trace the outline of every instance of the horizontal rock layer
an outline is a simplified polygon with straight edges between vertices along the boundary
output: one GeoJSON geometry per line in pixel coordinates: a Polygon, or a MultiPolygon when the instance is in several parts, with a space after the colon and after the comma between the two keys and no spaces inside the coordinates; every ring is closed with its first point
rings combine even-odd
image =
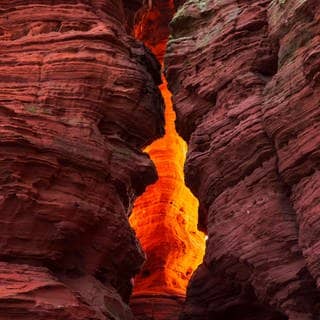
{"type": "MultiPolygon", "coordinates": [[[[126,302],[131,292],[131,278],[136,274],[144,260],[144,254],[127,220],[135,197],[143,192],[147,184],[154,182],[157,176],[150,158],[140,150],[164,133],[163,102],[157,86],[160,82],[160,65],[143,45],[135,41],[126,31],[130,29],[130,22],[141,2],[104,1],[17,0],[9,1],[0,0],[0,133],[1,137],[0,202],[1,217],[0,226],[0,261],[8,263],[1,265],[5,280],[7,275],[22,285],[32,279],[34,284],[22,294],[4,286],[0,295],[0,303],[3,308],[11,306],[24,319],[41,319],[45,316],[54,319],[105,319],[117,303],[122,304],[119,294],[126,302]],[[106,301],[106,306],[96,314],[95,301],[85,301],[88,294],[68,283],[68,279],[89,279],[85,290],[101,290],[101,301],[106,301]],[[35,295],[34,291],[44,292],[44,307],[35,295]],[[21,268],[11,263],[31,265],[36,269],[21,268]],[[19,269],[15,276],[11,274],[15,268],[19,269]]],[[[133,316],[122,315],[119,319],[131,319],[133,316]]]]}
{"type": "Polygon", "coordinates": [[[187,183],[200,201],[199,226],[209,234],[204,262],[194,275],[188,289],[187,299],[181,319],[288,319],[292,320],[319,319],[319,268],[320,264],[319,237],[319,162],[320,139],[317,134],[319,122],[319,69],[320,5],[317,1],[307,0],[279,1],[257,0],[196,1],[188,0],[178,11],[171,23],[171,36],[166,57],[166,73],[174,99],[174,106],[177,113],[176,125],[179,132],[190,145],[185,168],[187,183]]]}
{"type": "Polygon", "coordinates": [[[101,284],[98,280],[91,276],[86,276],[69,279],[63,277],[59,279],[52,274],[47,268],[41,267],[34,267],[29,265],[6,263],[0,263],[0,291],[1,295],[0,304],[0,318],[3,320],[10,320],[15,319],[20,320],[48,319],[52,320],[63,319],[70,319],[74,320],[79,319],[93,320],[112,319],[134,319],[131,312],[128,307],[123,303],[121,298],[114,288],[110,286],[101,284]]]}
{"type": "Polygon", "coordinates": [[[134,314],[135,318],[138,320],[147,320],[151,319],[155,320],[177,320],[181,312],[184,299],[184,297],[180,297],[175,294],[174,295],[166,294],[134,294],[130,306],[134,314]]]}

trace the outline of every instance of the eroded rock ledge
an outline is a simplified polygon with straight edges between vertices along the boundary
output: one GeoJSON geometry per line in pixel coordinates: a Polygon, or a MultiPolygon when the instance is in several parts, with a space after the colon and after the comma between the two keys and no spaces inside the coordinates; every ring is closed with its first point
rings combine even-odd
{"type": "Polygon", "coordinates": [[[189,285],[185,307],[181,319],[221,319],[225,320],[242,319],[271,319],[310,320],[319,318],[320,254],[319,245],[320,223],[319,159],[320,141],[319,133],[320,63],[320,3],[314,0],[292,1],[249,0],[201,1],[188,0],[179,10],[171,23],[172,31],[166,58],[167,78],[174,97],[174,104],[177,115],[177,129],[190,146],[185,169],[188,184],[200,201],[199,226],[208,233],[206,256],[203,264],[194,275],[189,285]]]}
{"type": "Polygon", "coordinates": [[[141,152],[142,148],[164,133],[163,103],[157,86],[160,82],[160,65],[145,47],[127,34],[136,9],[142,3],[129,0],[124,8],[121,1],[92,1],[0,0],[0,133],[1,137],[0,200],[1,219],[0,224],[0,271],[1,275],[0,319],[132,319],[132,314],[121,300],[127,302],[131,291],[131,278],[136,274],[144,260],[144,255],[127,220],[135,197],[143,192],[147,184],[156,181],[155,168],[147,155],[141,152]]]}

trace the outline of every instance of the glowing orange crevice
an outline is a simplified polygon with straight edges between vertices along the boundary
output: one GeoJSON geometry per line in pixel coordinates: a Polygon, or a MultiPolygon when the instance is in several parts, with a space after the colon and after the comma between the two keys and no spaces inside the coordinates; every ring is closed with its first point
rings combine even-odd
{"type": "MultiPolygon", "coordinates": [[[[198,210],[198,202],[184,183],[183,167],[187,150],[187,145],[177,133],[175,129],[175,114],[171,100],[171,94],[168,89],[166,81],[163,77],[163,83],[160,87],[165,103],[166,134],[163,138],[156,141],[145,149],[155,163],[160,178],[155,184],[148,187],[143,195],[137,199],[130,221],[147,255],[147,260],[142,271],[135,279],[134,294],[166,294],[185,295],[186,288],[193,271],[202,261],[205,245],[204,234],[197,230],[198,210]]],[[[160,30],[164,25],[168,29],[168,16],[165,22],[156,20],[164,17],[160,9],[165,9],[161,3],[160,8],[156,7],[144,14],[143,18],[136,27],[135,34],[138,39],[142,38],[162,63],[169,30],[160,30]],[[159,29],[161,34],[157,42],[154,38],[155,34],[144,29],[150,25],[159,29]],[[146,38],[148,34],[152,34],[153,40],[146,38]]],[[[168,8],[173,11],[173,4],[168,2],[168,8]]]]}

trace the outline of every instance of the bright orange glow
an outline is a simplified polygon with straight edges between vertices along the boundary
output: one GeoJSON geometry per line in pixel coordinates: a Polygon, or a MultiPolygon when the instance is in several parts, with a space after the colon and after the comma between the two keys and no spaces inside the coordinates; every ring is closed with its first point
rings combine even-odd
{"type": "Polygon", "coordinates": [[[186,288],[193,271],[202,261],[205,245],[204,234],[197,230],[197,218],[198,202],[184,183],[183,166],[187,149],[186,143],[177,134],[174,126],[175,114],[172,107],[171,96],[165,81],[161,88],[166,105],[166,135],[161,139],[156,141],[145,150],[151,157],[157,168],[159,179],[156,184],[149,186],[144,194],[137,199],[130,221],[147,255],[147,261],[141,273],[135,280],[134,294],[141,293],[163,293],[185,295],[186,288]]]}
{"type": "MultiPolygon", "coordinates": [[[[156,141],[144,150],[151,156],[157,168],[159,179],[156,184],[149,186],[143,195],[137,199],[130,221],[147,256],[147,260],[142,271],[135,279],[134,294],[170,294],[184,296],[188,282],[195,268],[202,262],[205,246],[205,235],[197,230],[198,212],[198,201],[185,185],[183,169],[187,149],[187,145],[177,133],[174,126],[175,116],[171,100],[171,94],[167,87],[166,81],[163,77],[163,83],[160,87],[166,106],[165,116],[166,120],[166,133],[164,137],[156,141]]],[[[168,25],[173,13],[173,0],[163,1],[151,10],[145,11],[135,29],[135,36],[143,41],[151,49],[162,64],[168,35],[168,25]]]]}

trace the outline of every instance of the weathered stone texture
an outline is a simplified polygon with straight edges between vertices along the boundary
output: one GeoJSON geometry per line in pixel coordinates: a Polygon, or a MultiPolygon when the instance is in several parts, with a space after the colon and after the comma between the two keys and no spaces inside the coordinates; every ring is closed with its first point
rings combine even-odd
{"type": "MultiPolygon", "coordinates": [[[[47,313],[54,319],[104,319],[114,304],[111,298],[105,298],[108,311],[100,311],[106,315],[95,315],[93,302],[81,303],[74,296],[73,290],[85,300],[85,294],[81,288],[61,287],[69,281],[60,279],[91,277],[90,284],[113,289],[115,301],[120,300],[119,293],[126,302],[131,292],[131,278],[136,274],[144,260],[143,253],[127,220],[135,197],[143,192],[147,184],[156,181],[156,170],[149,158],[141,149],[163,134],[163,102],[157,86],[160,82],[160,66],[156,60],[142,44],[137,42],[126,32],[125,27],[130,28],[128,22],[139,5],[137,1],[124,7],[122,1],[92,1],[0,0],[0,7],[0,188],[0,260],[8,263],[0,268],[11,270],[11,263],[32,265],[42,269],[24,279],[24,272],[17,271],[17,281],[23,283],[34,278],[34,290],[42,290],[42,284],[37,280],[38,274],[47,282],[48,267],[56,278],[55,285],[46,286],[44,302],[40,307],[35,297],[19,309],[22,319],[42,319],[41,312],[47,313]],[[59,299],[54,298],[60,291],[71,298],[61,307],[59,299]],[[34,313],[28,306],[34,303],[40,309],[40,313],[34,313]],[[77,316],[73,312],[78,306],[85,310],[77,316]]],[[[4,306],[14,300],[17,293],[8,293],[5,285],[0,295],[0,303],[4,306]]],[[[117,315],[119,319],[131,319],[133,315],[124,317],[117,315]]]]}
{"type": "Polygon", "coordinates": [[[188,288],[187,299],[182,319],[288,319],[292,320],[319,319],[319,231],[319,161],[320,139],[318,133],[319,119],[319,66],[320,4],[316,1],[274,1],[262,0],[242,1],[228,0],[196,1],[188,0],[178,11],[171,24],[171,37],[166,57],[166,73],[174,99],[174,106],[177,113],[177,129],[189,144],[189,151],[185,168],[187,183],[200,201],[199,226],[208,232],[207,248],[204,263],[194,275],[188,288]]]}

